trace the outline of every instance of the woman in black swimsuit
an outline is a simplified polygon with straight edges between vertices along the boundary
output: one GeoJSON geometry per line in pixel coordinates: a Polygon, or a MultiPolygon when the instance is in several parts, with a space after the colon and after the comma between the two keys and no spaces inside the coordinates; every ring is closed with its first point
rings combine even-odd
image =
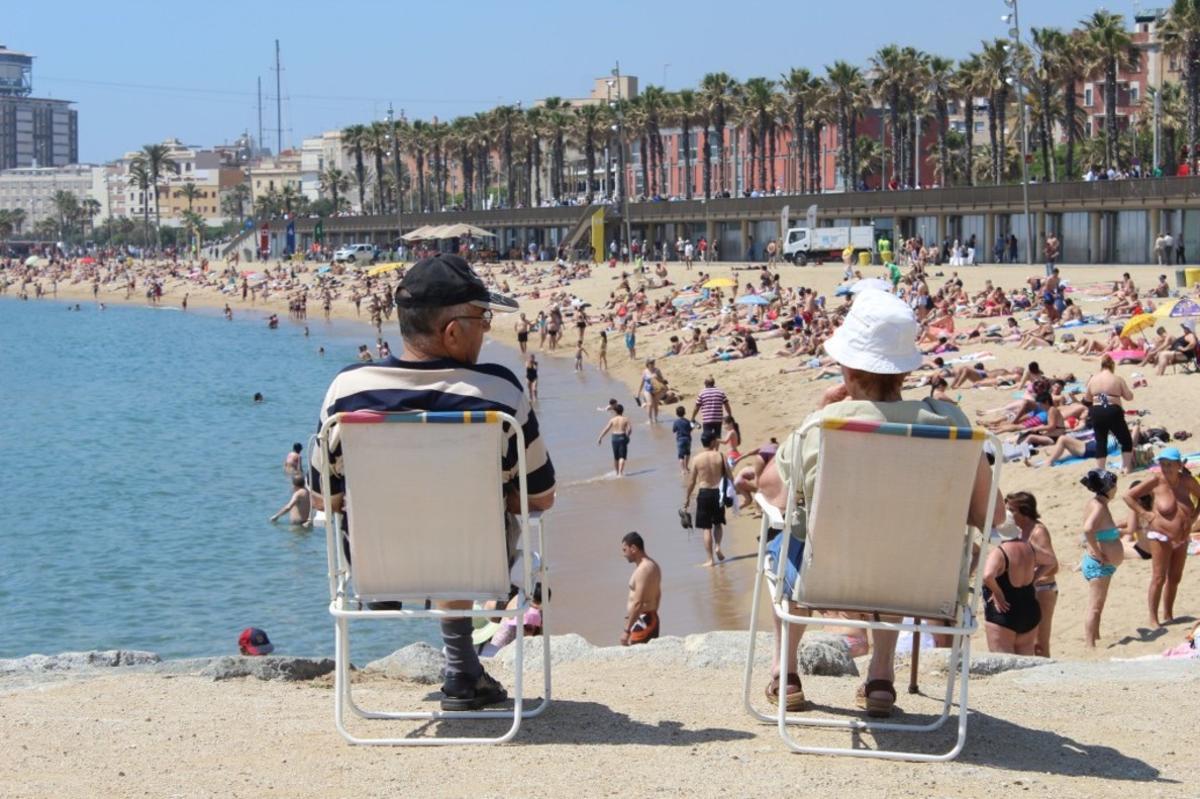
{"type": "Polygon", "coordinates": [[[1036,632],[1041,619],[1041,612],[1034,585],[1034,577],[1037,555],[1033,546],[1028,541],[1013,540],[1002,542],[989,554],[984,574],[983,598],[985,605],[986,632],[989,651],[1029,655],[1035,654],[1036,632]]]}
{"type": "Polygon", "coordinates": [[[529,395],[530,401],[535,401],[538,397],[537,389],[538,381],[538,365],[535,356],[529,354],[526,365],[527,390],[529,395]]]}

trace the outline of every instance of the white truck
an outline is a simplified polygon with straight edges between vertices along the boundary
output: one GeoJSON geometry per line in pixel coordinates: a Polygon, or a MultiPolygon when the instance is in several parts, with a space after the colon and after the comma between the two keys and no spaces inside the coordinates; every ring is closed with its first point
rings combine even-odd
{"type": "Polygon", "coordinates": [[[813,228],[800,227],[789,229],[783,249],[783,255],[785,259],[799,265],[805,265],[810,261],[819,262],[827,258],[831,260],[840,260],[842,253],[846,247],[852,248],[856,254],[862,251],[872,252],[875,246],[874,226],[841,226],[839,227],[813,228]]]}

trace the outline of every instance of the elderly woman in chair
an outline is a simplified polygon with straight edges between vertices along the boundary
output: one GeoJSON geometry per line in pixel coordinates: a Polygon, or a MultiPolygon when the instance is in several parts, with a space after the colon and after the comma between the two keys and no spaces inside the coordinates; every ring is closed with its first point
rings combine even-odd
{"type": "MultiPolygon", "coordinates": [[[[857,295],[845,321],[825,343],[826,352],[839,363],[844,383],[827,391],[821,406],[811,418],[854,418],[893,423],[970,427],[970,423],[956,405],[934,399],[904,400],[900,392],[906,375],[922,364],[922,355],[916,344],[920,329],[911,309],[901,300],[885,292],[869,290],[857,295]]],[[[786,485],[789,479],[808,496],[812,496],[817,469],[818,436],[807,436],[794,453],[790,436],[759,478],[759,490],[771,504],[783,510],[786,503],[786,485]]],[[[897,632],[875,630],[867,680],[858,693],[858,703],[872,717],[890,717],[896,701],[894,663],[897,632]]],[[[788,633],[793,644],[784,664],[779,663],[779,622],[776,618],[776,635],[771,680],[765,693],[772,702],[777,702],[780,690],[786,691],[786,706],[789,711],[802,710],[806,702],[797,667],[797,653],[803,626],[788,633]]],[[[992,521],[985,520],[991,467],[981,455],[966,522],[981,529],[1004,522],[1004,503],[997,499],[992,521]]],[[[800,567],[804,541],[792,537],[784,588],[789,596],[800,567]]],[[[778,559],[781,536],[777,537],[767,548],[778,559]]]]}

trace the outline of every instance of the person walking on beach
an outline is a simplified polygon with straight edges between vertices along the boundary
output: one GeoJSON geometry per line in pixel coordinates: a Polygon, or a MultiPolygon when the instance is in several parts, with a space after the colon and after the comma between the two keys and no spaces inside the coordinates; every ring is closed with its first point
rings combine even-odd
{"type": "Polygon", "coordinates": [[[1056,580],[1059,564],[1048,529],[1041,519],[1035,496],[1027,492],[1014,492],[1005,496],[1006,512],[1011,515],[1013,524],[1019,529],[1021,540],[1028,542],[1035,549],[1037,566],[1034,578],[1034,589],[1041,616],[1034,645],[1033,655],[1050,658],[1053,615],[1059,594],[1056,580]]]}
{"type": "Polygon", "coordinates": [[[529,331],[531,326],[524,313],[521,313],[515,327],[518,344],[522,355],[527,354],[529,331]]]}
{"type": "Polygon", "coordinates": [[[621,552],[627,561],[635,566],[629,585],[629,593],[620,644],[626,646],[646,643],[660,636],[660,623],[658,612],[661,601],[661,570],[659,564],[646,554],[642,536],[636,532],[629,532],[622,539],[621,552]]]}
{"type": "Polygon", "coordinates": [[[696,508],[694,518],[694,527],[702,531],[707,559],[702,565],[709,567],[725,559],[721,546],[725,516],[725,507],[721,491],[722,478],[728,477],[728,467],[718,448],[719,440],[715,434],[708,432],[701,435],[702,451],[695,456],[690,465],[683,507],[687,510],[694,492],[696,497],[696,508]]]}
{"type": "Polygon", "coordinates": [[[1081,564],[1081,572],[1088,585],[1088,608],[1084,620],[1085,644],[1094,649],[1100,634],[1100,621],[1112,577],[1123,560],[1124,548],[1120,541],[1120,533],[1107,505],[1117,494],[1117,476],[1106,470],[1092,469],[1079,482],[1093,494],[1086,507],[1086,516],[1084,524],[1085,550],[1081,564]]]}
{"type": "Polygon", "coordinates": [[[719,437],[722,431],[722,421],[725,415],[733,416],[728,398],[724,391],[716,387],[714,378],[710,376],[704,380],[704,388],[697,396],[695,406],[691,415],[691,420],[695,422],[697,414],[701,416],[702,433],[712,433],[719,437]]]}
{"type": "MultiPolygon", "coordinates": [[[[555,502],[555,472],[531,404],[515,374],[498,364],[479,364],[480,352],[494,313],[517,311],[517,301],[491,293],[463,258],[445,253],[425,258],[408,269],[396,291],[397,317],[403,342],[402,357],[365,365],[352,365],[335,376],[322,404],[319,426],[332,415],[347,410],[403,411],[434,410],[478,411],[503,410],[512,415],[525,433],[525,467],[529,510],[549,510],[555,502]]],[[[451,616],[441,621],[444,661],[441,708],[449,711],[473,710],[506,701],[507,691],[483,669],[472,640],[474,628],[470,618],[451,616]]],[[[505,478],[506,526],[494,534],[505,537],[510,558],[514,556],[520,530],[514,514],[520,513],[520,496],[516,489],[519,463],[516,450],[507,446],[497,464],[505,478]]],[[[341,511],[345,483],[335,462],[329,490],[334,502],[328,513],[341,511]]],[[[321,505],[321,452],[311,455],[312,485],[321,505]]],[[[471,601],[438,601],[435,606],[444,610],[470,609],[471,601]]],[[[347,535],[354,536],[352,520],[342,520],[347,535]]],[[[510,443],[515,442],[515,431],[506,431],[510,443]]]]}
{"type": "Polygon", "coordinates": [[[628,447],[632,430],[632,423],[624,414],[624,406],[618,403],[610,407],[614,417],[612,417],[598,436],[597,445],[601,445],[605,435],[611,433],[611,442],[613,453],[615,473],[617,477],[623,477],[628,454],[628,447]]]}
{"type": "Polygon", "coordinates": [[[656,424],[659,420],[658,416],[660,400],[660,392],[666,388],[668,382],[657,367],[654,359],[647,359],[641,378],[640,392],[643,396],[647,413],[647,424],[656,424]]]}
{"type": "Polygon", "coordinates": [[[527,358],[525,366],[527,390],[530,400],[535,402],[538,398],[538,364],[535,356],[531,354],[527,358]]]}
{"type": "Polygon", "coordinates": [[[292,475],[291,479],[293,490],[292,494],[288,502],[270,518],[270,522],[274,523],[285,514],[289,514],[289,524],[300,526],[311,526],[311,495],[309,490],[306,486],[302,474],[297,473],[292,475]]]}
{"type": "Polygon", "coordinates": [[[681,472],[687,473],[691,454],[692,440],[692,434],[694,423],[688,419],[684,406],[680,405],[676,409],[676,418],[671,426],[676,442],[676,450],[681,472]]]}
{"type": "Polygon", "coordinates": [[[608,343],[607,332],[602,330],[600,333],[600,342],[597,365],[599,369],[606,371],[608,367],[607,360],[607,345],[608,343]]]}

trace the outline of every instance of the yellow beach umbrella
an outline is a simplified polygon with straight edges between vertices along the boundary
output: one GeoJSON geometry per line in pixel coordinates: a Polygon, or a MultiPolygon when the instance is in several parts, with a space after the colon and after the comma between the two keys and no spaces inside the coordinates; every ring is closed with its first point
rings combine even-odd
{"type": "Polygon", "coordinates": [[[367,272],[367,276],[374,277],[406,266],[401,262],[390,262],[388,263],[380,264],[370,268],[367,272]]]}
{"type": "Polygon", "coordinates": [[[739,284],[734,280],[729,278],[713,278],[702,284],[702,287],[707,288],[720,288],[735,287],[739,284]]]}
{"type": "Polygon", "coordinates": [[[1121,336],[1129,336],[1141,331],[1154,325],[1159,319],[1153,314],[1144,313],[1131,317],[1122,329],[1121,336]]]}

